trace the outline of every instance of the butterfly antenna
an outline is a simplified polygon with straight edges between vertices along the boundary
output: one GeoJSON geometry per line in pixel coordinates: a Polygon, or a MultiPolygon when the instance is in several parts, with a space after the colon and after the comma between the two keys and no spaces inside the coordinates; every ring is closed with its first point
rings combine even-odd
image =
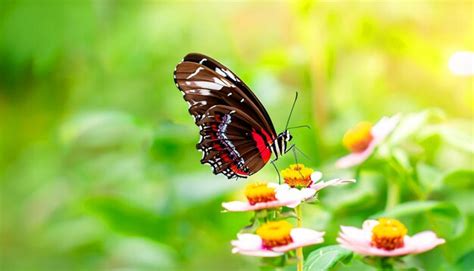
{"type": "Polygon", "coordinates": [[[298,92],[296,92],[295,96],[294,101],[291,108],[290,113],[285,126],[285,130],[287,130],[289,124],[290,118],[291,120],[292,113],[294,109],[298,96],[298,92]]]}
{"type": "Polygon", "coordinates": [[[311,129],[311,126],[307,125],[300,125],[298,126],[294,126],[286,128],[289,130],[290,129],[302,128],[306,128],[311,129]]]}

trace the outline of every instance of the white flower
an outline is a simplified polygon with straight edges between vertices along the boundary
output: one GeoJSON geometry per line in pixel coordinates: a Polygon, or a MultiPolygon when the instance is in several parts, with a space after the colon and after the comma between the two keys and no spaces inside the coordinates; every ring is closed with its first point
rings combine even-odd
{"type": "Polygon", "coordinates": [[[231,243],[233,247],[232,252],[250,256],[267,257],[275,257],[283,255],[285,252],[306,246],[322,243],[323,241],[324,232],[320,232],[305,228],[292,228],[291,224],[285,221],[272,221],[263,225],[257,230],[257,234],[237,234],[237,240],[233,240],[231,243]]]}
{"type": "Polygon", "coordinates": [[[435,233],[431,231],[426,231],[410,236],[406,235],[406,227],[398,221],[393,219],[380,219],[379,221],[373,220],[366,220],[363,224],[363,229],[353,227],[341,226],[341,231],[337,240],[343,247],[362,255],[370,256],[391,257],[422,253],[432,249],[441,244],[445,243],[445,240],[437,237],[435,233]]]}

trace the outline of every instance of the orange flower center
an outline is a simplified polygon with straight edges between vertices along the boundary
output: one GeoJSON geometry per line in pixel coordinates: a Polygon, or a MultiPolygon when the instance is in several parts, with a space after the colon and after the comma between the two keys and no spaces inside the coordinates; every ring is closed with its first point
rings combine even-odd
{"type": "Polygon", "coordinates": [[[311,175],[313,173],[313,169],[305,167],[303,164],[293,164],[288,168],[281,171],[283,177],[286,184],[288,184],[290,187],[303,188],[309,187],[312,184],[311,175]]]}
{"type": "Polygon", "coordinates": [[[269,187],[267,183],[254,183],[247,185],[247,186],[244,193],[248,201],[251,205],[255,205],[256,203],[273,201],[276,200],[275,193],[275,188],[271,187],[269,187]]]}
{"type": "Polygon", "coordinates": [[[256,231],[257,235],[258,235],[262,238],[264,248],[271,248],[286,245],[292,242],[291,234],[292,225],[288,222],[283,220],[281,221],[274,221],[266,223],[259,227],[256,231]]]}
{"type": "Polygon", "coordinates": [[[387,250],[393,250],[404,246],[404,237],[407,232],[407,228],[399,221],[395,219],[381,218],[379,220],[379,224],[375,226],[372,230],[372,240],[371,245],[375,247],[387,250]]]}
{"type": "Polygon", "coordinates": [[[365,150],[369,145],[373,138],[371,133],[372,125],[368,122],[361,122],[354,127],[348,130],[345,134],[343,138],[343,145],[352,152],[361,152],[365,150]]]}

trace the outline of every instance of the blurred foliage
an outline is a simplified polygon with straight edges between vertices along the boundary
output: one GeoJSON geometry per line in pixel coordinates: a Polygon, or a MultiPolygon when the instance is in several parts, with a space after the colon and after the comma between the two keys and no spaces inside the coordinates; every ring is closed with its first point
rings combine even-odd
{"type": "MultiPolygon", "coordinates": [[[[229,66],[251,87],[266,106],[278,130],[282,129],[295,91],[299,91],[301,98],[290,123],[312,125],[312,130],[294,130],[295,143],[314,160],[304,162],[329,175],[353,175],[353,171],[341,172],[333,168],[334,160],[345,153],[340,142],[344,131],[360,120],[377,121],[381,116],[401,112],[422,112],[407,116],[387,149],[396,159],[392,162],[404,169],[402,175],[402,204],[391,212],[406,223],[413,232],[431,228],[449,241],[446,245],[412,259],[413,263],[428,270],[464,270],[473,264],[474,255],[473,122],[473,77],[454,77],[447,68],[448,57],[458,50],[474,50],[473,3],[468,1],[366,2],[321,2],[317,1],[243,2],[83,1],[0,1],[0,154],[0,266],[2,270],[223,270],[256,270],[259,259],[231,255],[229,242],[249,218],[251,214],[221,214],[220,203],[234,197],[246,181],[233,182],[212,174],[208,167],[199,164],[200,154],[194,149],[199,135],[171,78],[174,67],[187,52],[201,52],[212,56],[229,66]]],[[[374,159],[358,175],[357,185],[322,192],[320,205],[305,209],[306,225],[327,232],[325,244],[333,244],[340,224],[359,226],[363,220],[383,211],[386,191],[380,164],[374,159]]],[[[267,167],[250,179],[274,180],[276,174],[271,167],[267,167]]],[[[280,169],[294,161],[289,155],[278,162],[280,169]]]]}

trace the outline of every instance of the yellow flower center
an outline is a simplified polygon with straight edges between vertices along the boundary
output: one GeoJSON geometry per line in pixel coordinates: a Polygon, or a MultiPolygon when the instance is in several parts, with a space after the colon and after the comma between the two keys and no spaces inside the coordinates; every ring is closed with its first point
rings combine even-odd
{"type": "Polygon", "coordinates": [[[276,200],[275,193],[275,188],[271,187],[269,187],[267,183],[253,183],[246,186],[244,194],[245,192],[246,197],[251,205],[255,205],[256,203],[263,202],[267,202],[276,200]]]}
{"type": "Polygon", "coordinates": [[[348,130],[345,134],[343,138],[343,145],[352,152],[361,152],[365,150],[369,145],[373,138],[371,133],[372,125],[368,122],[360,122],[354,127],[348,130]]]}
{"type": "Polygon", "coordinates": [[[404,246],[404,237],[407,232],[407,228],[399,221],[395,219],[381,218],[379,220],[379,224],[375,226],[372,230],[372,240],[371,245],[382,249],[389,250],[393,250],[404,246]]]}
{"type": "Polygon", "coordinates": [[[312,184],[311,175],[313,173],[313,169],[305,167],[303,164],[292,164],[294,165],[290,165],[290,167],[283,170],[281,172],[285,182],[286,183],[291,187],[301,188],[305,188],[310,186],[312,184]]]}
{"type": "Polygon", "coordinates": [[[264,248],[271,248],[286,245],[292,242],[291,234],[292,225],[288,222],[283,220],[281,221],[274,221],[266,223],[259,227],[256,231],[257,235],[258,235],[262,238],[264,248]]]}

